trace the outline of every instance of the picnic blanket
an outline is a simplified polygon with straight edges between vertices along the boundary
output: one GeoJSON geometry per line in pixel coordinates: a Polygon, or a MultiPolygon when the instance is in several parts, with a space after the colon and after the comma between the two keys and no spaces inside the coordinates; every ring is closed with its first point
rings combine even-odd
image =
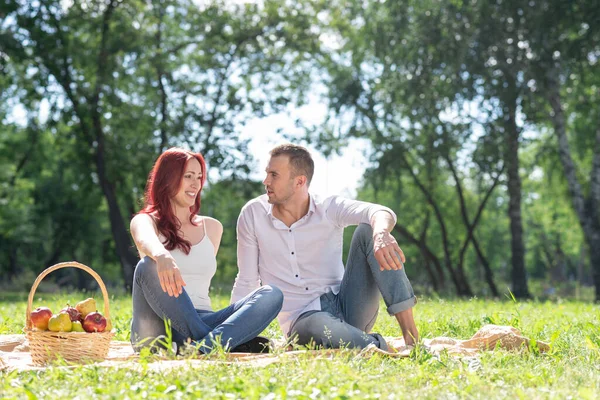
{"type": "MultiPolygon", "coordinates": [[[[438,337],[421,341],[424,348],[434,356],[446,352],[450,355],[472,357],[483,351],[502,349],[510,351],[526,351],[533,347],[542,352],[548,351],[550,347],[546,342],[533,341],[523,336],[519,330],[509,326],[485,325],[469,339],[463,340],[446,337],[438,337]]],[[[278,341],[272,353],[259,354],[245,353],[229,353],[216,356],[178,357],[162,357],[154,356],[144,364],[144,368],[161,371],[188,366],[201,368],[210,365],[224,363],[245,363],[250,366],[261,367],[276,363],[308,356],[328,360],[343,350],[299,350],[287,351],[283,341],[278,341]]],[[[0,370],[11,371],[40,370],[47,367],[33,365],[24,335],[0,335],[0,370]]],[[[101,362],[94,363],[95,366],[113,367],[139,369],[141,365],[139,355],[134,352],[129,342],[113,341],[106,359],[101,362]]],[[[409,357],[414,346],[405,346],[403,338],[385,337],[391,351],[384,351],[373,346],[360,350],[355,350],[357,357],[370,357],[378,353],[386,357],[409,357]]]]}

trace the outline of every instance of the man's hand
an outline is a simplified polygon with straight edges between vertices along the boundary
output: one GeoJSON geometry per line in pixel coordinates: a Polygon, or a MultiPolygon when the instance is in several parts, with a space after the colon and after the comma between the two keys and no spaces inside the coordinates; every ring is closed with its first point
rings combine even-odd
{"type": "Polygon", "coordinates": [[[403,252],[392,235],[388,231],[382,230],[373,233],[374,249],[375,257],[380,266],[380,270],[397,270],[402,269],[405,257],[403,252]]]}
{"type": "Polygon", "coordinates": [[[181,276],[179,268],[170,253],[166,253],[156,257],[158,275],[162,290],[171,296],[177,297],[183,292],[183,288],[186,284],[181,276]]]}

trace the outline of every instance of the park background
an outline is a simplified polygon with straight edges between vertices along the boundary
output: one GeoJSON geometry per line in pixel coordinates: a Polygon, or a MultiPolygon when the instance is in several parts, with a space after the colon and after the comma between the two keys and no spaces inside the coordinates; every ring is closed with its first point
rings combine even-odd
{"type": "MultiPolygon", "coordinates": [[[[97,270],[108,287],[115,339],[129,341],[131,314],[130,284],[137,257],[129,235],[129,220],[140,208],[147,174],[158,155],[168,147],[181,146],[203,153],[210,168],[200,213],[220,219],[225,229],[211,294],[215,308],[227,306],[236,268],[235,224],[244,202],[263,192],[261,182],[269,148],[289,140],[309,146],[318,162],[313,189],[323,195],[340,194],[389,205],[399,217],[394,233],[407,257],[406,269],[419,298],[415,319],[422,338],[445,336],[466,340],[487,323],[515,327],[529,338],[550,343],[551,351],[541,354],[535,346],[515,352],[494,349],[469,359],[432,354],[419,344],[407,358],[359,357],[356,351],[343,351],[334,356],[306,356],[256,369],[240,363],[205,363],[200,367],[153,371],[151,355],[140,356],[136,369],[100,368],[96,364],[65,368],[59,363],[40,371],[0,371],[0,398],[235,398],[268,399],[430,398],[441,399],[569,398],[598,399],[600,391],[600,343],[598,302],[600,295],[600,6],[597,1],[531,0],[365,0],[5,0],[0,2],[0,334],[22,334],[28,293],[36,276],[45,268],[61,261],[76,260],[97,270]]],[[[91,277],[72,267],[49,274],[37,290],[33,305],[57,310],[90,296],[101,297],[91,277]]],[[[373,330],[387,336],[399,336],[397,323],[382,311],[373,330]]],[[[282,333],[274,321],[264,334],[279,339],[282,333]]]]}
{"type": "MultiPolygon", "coordinates": [[[[390,206],[399,216],[394,234],[407,256],[407,272],[420,295],[503,298],[510,292],[517,298],[600,300],[600,67],[600,10],[596,1],[384,1],[322,0],[208,1],[191,0],[69,1],[3,1],[0,10],[0,291],[27,291],[38,273],[60,261],[78,260],[99,272],[113,293],[129,293],[137,256],[129,234],[129,220],[140,208],[147,174],[158,155],[169,146],[182,146],[204,154],[210,170],[202,196],[201,214],[217,218],[225,225],[214,288],[230,289],[236,273],[235,224],[244,202],[262,193],[262,174],[269,147],[289,140],[309,146],[318,160],[316,193],[345,195],[390,206]]],[[[46,279],[40,291],[93,288],[94,283],[82,272],[66,268],[46,279]]]]}

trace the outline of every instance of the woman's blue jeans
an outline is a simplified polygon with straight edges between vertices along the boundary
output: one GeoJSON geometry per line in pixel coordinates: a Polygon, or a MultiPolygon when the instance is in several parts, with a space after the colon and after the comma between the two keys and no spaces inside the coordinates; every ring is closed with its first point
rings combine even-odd
{"type": "Polygon", "coordinates": [[[372,229],[370,225],[360,223],[353,236],[346,266],[339,293],[327,292],[320,297],[321,311],[311,311],[301,314],[291,327],[290,337],[296,337],[298,344],[304,345],[309,344],[331,348],[347,347],[354,348],[364,348],[371,343],[382,349],[387,350],[388,346],[381,335],[370,332],[376,321],[381,295],[391,316],[411,308],[416,304],[416,297],[404,270],[380,270],[379,264],[375,258],[373,248],[372,229]]]}
{"type": "Polygon", "coordinates": [[[158,276],[156,263],[150,257],[144,257],[138,264],[134,272],[133,293],[133,317],[131,325],[131,342],[137,352],[143,347],[160,346],[157,341],[166,337],[165,320],[170,324],[173,341],[180,345],[191,339],[192,344],[199,344],[202,353],[209,353],[217,344],[229,350],[254,338],[261,333],[280,312],[283,300],[283,293],[275,286],[263,286],[257,289],[244,298],[219,311],[196,310],[185,290],[177,297],[172,297],[162,290],[158,276]]]}

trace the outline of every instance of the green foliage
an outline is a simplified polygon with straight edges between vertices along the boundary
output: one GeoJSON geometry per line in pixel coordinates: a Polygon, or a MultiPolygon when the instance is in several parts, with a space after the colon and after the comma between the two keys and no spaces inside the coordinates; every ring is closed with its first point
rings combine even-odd
{"type": "Polygon", "coordinates": [[[312,55],[319,52],[319,42],[311,31],[312,10],[307,1],[302,7],[280,0],[270,0],[262,3],[234,4],[219,0],[203,3],[189,0],[64,2],[57,0],[44,0],[37,2],[8,1],[0,5],[0,122],[3,128],[0,137],[0,237],[0,269],[12,278],[28,268],[37,272],[58,261],[75,259],[91,266],[113,281],[119,280],[119,266],[126,280],[135,259],[126,227],[131,216],[139,210],[147,175],[159,153],[171,146],[183,146],[203,153],[211,170],[218,170],[220,179],[246,179],[253,166],[252,156],[247,150],[248,140],[239,137],[239,127],[251,118],[285,110],[291,103],[303,104],[309,87],[312,55]]]}
{"type": "MultiPolygon", "coordinates": [[[[462,217],[459,184],[470,223],[499,172],[500,180],[482,211],[474,235],[502,294],[511,274],[511,233],[506,211],[510,199],[504,185],[507,105],[516,105],[514,118],[520,132],[521,191],[526,267],[538,295],[545,289],[580,295],[580,286],[590,284],[593,270],[581,226],[575,223],[571,194],[562,167],[549,96],[549,77],[556,77],[576,176],[591,210],[595,208],[592,196],[593,160],[598,154],[597,137],[600,76],[597,71],[599,38],[598,9],[592,1],[575,3],[547,0],[524,4],[516,2],[319,0],[246,2],[174,0],[132,1],[4,1],[0,6],[0,270],[4,287],[14,284],[25,289],[28,279],[55,262],[76,259],[100,271],[111,286],[123,280],[123,254],[132,249],[126,227],[130,217],[139,210],[147,174],[160,151],[175,144],[203,152],[210,167],[210,185],[205,189],[202,212],[221,220],[225,228],[214,285],[228,291],[236,272],[235,221],[243,204],[258,193],[259,186],[247,178],[256,167],[239,128],[250,119],[288,110],[290,105],[304,105],[310,95],[325,91],[330,112],[323,126],[308,126],[306,139],[326,155],[339,151],[356,136],[369,142],[371,167],[366,172],[358,197],[388,205],[398,213],[400,223],[414,238],[421,239],[445,270],[438,278],[446,284],[439,292],[450,292],[452,278],[462,268],[474,295],[490,295],[483,262],[468,239],[468,225],[462,217]]],[[[432,259],[401,234],[399,240],[408,258],[408,274],[423,291],[432,290],[432,259]]],[[[85,276],[61,270],[51,277],[64,285],[87,287],[85,276]]]]}
{"type": "MultiPolygon", "coordinates": [[[[485,259],[497,280],[511,280],[511,251],[512,243],[525,241],[527,274],[547,279],[557,256],[547,256],[549,243],[556,247],[562,264],[585,264],[583,271],[592,270],[580,226],[573,224],[570,198],[556,140],[549,129],[553,115],[546,85],[549,76],[557,76],[561,86],[559,101],[567,114],[568,133],[580,183],[588,194],[595,173],[591,172],[593,156],[599,157],[597,140],[598,115],[590,107],[597,108],[598,82],[598,8],[587,2],[577,5],[551,1],[522,4],[513,2],[416,2],[412,0],[388,2],[328,1],[320,29],[336,43],[320,64],[327,73],[325,81],[330,114],[322,127],[309,127],[306,138],[327,151],[337,151],[352,137],[369,139],[372,167],[366,172],[361,198],[389,205],[398,213],[406,252],[423,267],[433,260],[414,244],[418,239],[444,264],[455,267],[452,277],[464,267],[466,277],[478,293],[488,292],[482,285],[485,259]],[[510,191],[500,186],[493,191],[474,233],[484,258],[475,253],[473,240],[462,253],[470,222],[460,218],[463,206],[471,222],[498,173],[510,191]],[[510,230],[504,210],[517,199],[523,199],[518,211],[523,214],[524,236],[510,230]],[[527,166],[518,170],[519,157],[527,166]],[[534,172],[536,177],[528,179],[527,174],[534,172]],[[458,189],[462,188],[463,203],[458,189]]],[[[590,284],[589,273],[568,273],[564,276],[590,284]]],[[[510,214],[515,224],[520,219],[513,208],[510,214]]],[[[418,268],[417,279],[422,280],[425,268],[418,268]]],[[[553,275],[553,284],[562,280],[553,275]]]]}

